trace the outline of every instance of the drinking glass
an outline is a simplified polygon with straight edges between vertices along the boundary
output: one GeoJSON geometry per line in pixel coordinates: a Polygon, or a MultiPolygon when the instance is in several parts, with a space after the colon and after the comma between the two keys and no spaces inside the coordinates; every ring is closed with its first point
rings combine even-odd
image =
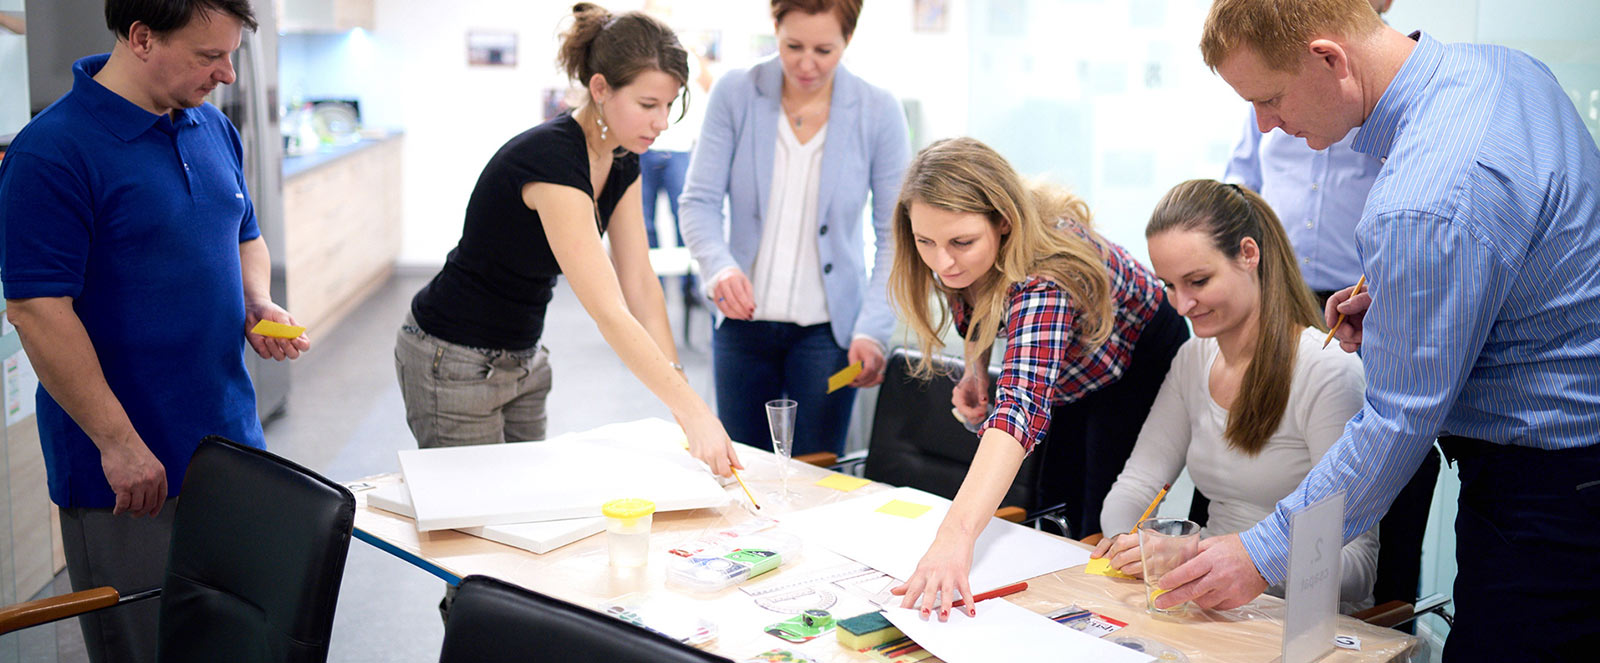
{"type": "Polygon", "coordinates": [[[789,491],[788,484],[793,448],[792,447],[797,404],[794,400],[785,399],[768,401],[765,406],[775,454],[779,457],[779,472],[781,479],[781,492],[771,495],[776,501],[787,502],[796,495],[789,491]]]}
{"type": "Polygon", "coordinates": [[[1148,613],[1160,615],[1180,615],[1185,614],[1188,602],[1164,610],[1155,607],[1155,598],[1165,592],[1158,587],[1161,577],[1197,555],[1200,541],[1200,525],[1188,520],[1175,518],[1150,518],[1140,522],[1137,527],[1139,539],[1143,573],[1146,590],[1148,613]]]}

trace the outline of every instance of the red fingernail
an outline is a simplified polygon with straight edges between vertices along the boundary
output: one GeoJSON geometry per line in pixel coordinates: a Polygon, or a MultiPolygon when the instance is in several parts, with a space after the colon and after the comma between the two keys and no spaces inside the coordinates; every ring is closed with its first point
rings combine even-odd
{"type": "Polygon", "coordinates": [[[941,610],[941,620],[947,620],[949,615],[949,610],[941,610]]]}

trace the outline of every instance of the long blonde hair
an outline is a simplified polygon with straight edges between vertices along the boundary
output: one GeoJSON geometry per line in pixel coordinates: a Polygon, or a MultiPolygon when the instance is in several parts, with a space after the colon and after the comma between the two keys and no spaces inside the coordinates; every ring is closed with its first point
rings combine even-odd
{"type": "Polygon", "coordinates": [[[1196,231],[1209,237],[1214,247],[1230,260],[1238,258],[1243,238],[1252,238],[1260,248],[1261,255],[1257,275],[1260,284],[1258,326],[1255,347],[1230,413],[1224,435],[1230,446],[1252,456],[1257,455],[1280,425],[1288,400],[1301,329],[1308,327],[1323,330],[1323,322],[1310,289],[1305,283],[1283,227],[1268,203],[1249,188],[1207,180],[1189,180],[1171,189],[1156,206],[1145,233],[1147,239],[1169,231],[1196,231]]]}
{"type": "Polygon", "coordinates": [[[1007,288],[1032,276],[1046,277],[1067,292],[1076,314],[1074,326],[1084,349],[1097,349],[1110,335],[1114,321],[1104,251],[1091,227],[1091,213],[1085,201],[1059,188],[1043,184],[1026,185],[1002,155],[971,137],[940,140],[919,152],[908,167],[894,214],[895,255],[890,280],[890,296],[918,338],[923,357],[912,372],[924,378],[932,374],[932,358],[942,346],[940,336],[952,320],[945,298],[964,294],[972,306],[965,341],[972,348],[990,348],[1007,311],[1007,288]],[[983,214],[994,227],[1009,223],[1009,231],[1001,236],[994,268],[963,290],[951,289],[936,280],[920,258],[911,225],[910,210],[913,201],[952,212],[983,214]],[[1077,225],[1083,233],[1057,227],[1058,220],[1077,225]],[[929,304],[934,292],[943,295],[937,305],[929,304]]]}

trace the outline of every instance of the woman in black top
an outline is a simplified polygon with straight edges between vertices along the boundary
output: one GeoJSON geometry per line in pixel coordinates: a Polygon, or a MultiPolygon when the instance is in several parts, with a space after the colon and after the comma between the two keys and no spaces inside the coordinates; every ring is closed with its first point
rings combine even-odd
{"type": "Polygon", "coordinates": [[[668,26],[637,11],[616,16],[588,2],[574,6],[574,25],[564,36],[559,60],[570,76],[586,85],[588,97],[583,107],[537,126],[510,140],[494,155],[481,174],[467,206],[463,236],[439,274],[417,294],[397,340],[396,363],[411,428],[422,447],[543,439],[545,432],[544,401],[551,383],[546,351],[539,344],[556,277],[563,273],[604,337],[632,372],[668,406],[687,433],[692,453],[721,476],[740,466],[722,424],[685,380],[678,362],[660,285],[649,263],[638,179],[638,157],[668,125],[670,108],[687,78],[686,52],[668,26]],[[610,257],[600,236],[610,230],[610,257]]]}

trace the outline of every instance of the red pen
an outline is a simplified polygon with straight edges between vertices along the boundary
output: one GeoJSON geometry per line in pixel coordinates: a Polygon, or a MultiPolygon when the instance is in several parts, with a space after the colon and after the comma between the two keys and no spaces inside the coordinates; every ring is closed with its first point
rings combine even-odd
{"type": "MultiPolygon", "coordinates": [[[[975,596],[975,601],[980,602],[989,599],[1002,597],[1017,593],[1026,590],[1029,585],[1025,582],[1020,582],[1015,584],[980,593],[975,596]]],[[[952,607],[959,607],[965,603],[965,599],[959,599],[952,604],[952,607]]]]}

